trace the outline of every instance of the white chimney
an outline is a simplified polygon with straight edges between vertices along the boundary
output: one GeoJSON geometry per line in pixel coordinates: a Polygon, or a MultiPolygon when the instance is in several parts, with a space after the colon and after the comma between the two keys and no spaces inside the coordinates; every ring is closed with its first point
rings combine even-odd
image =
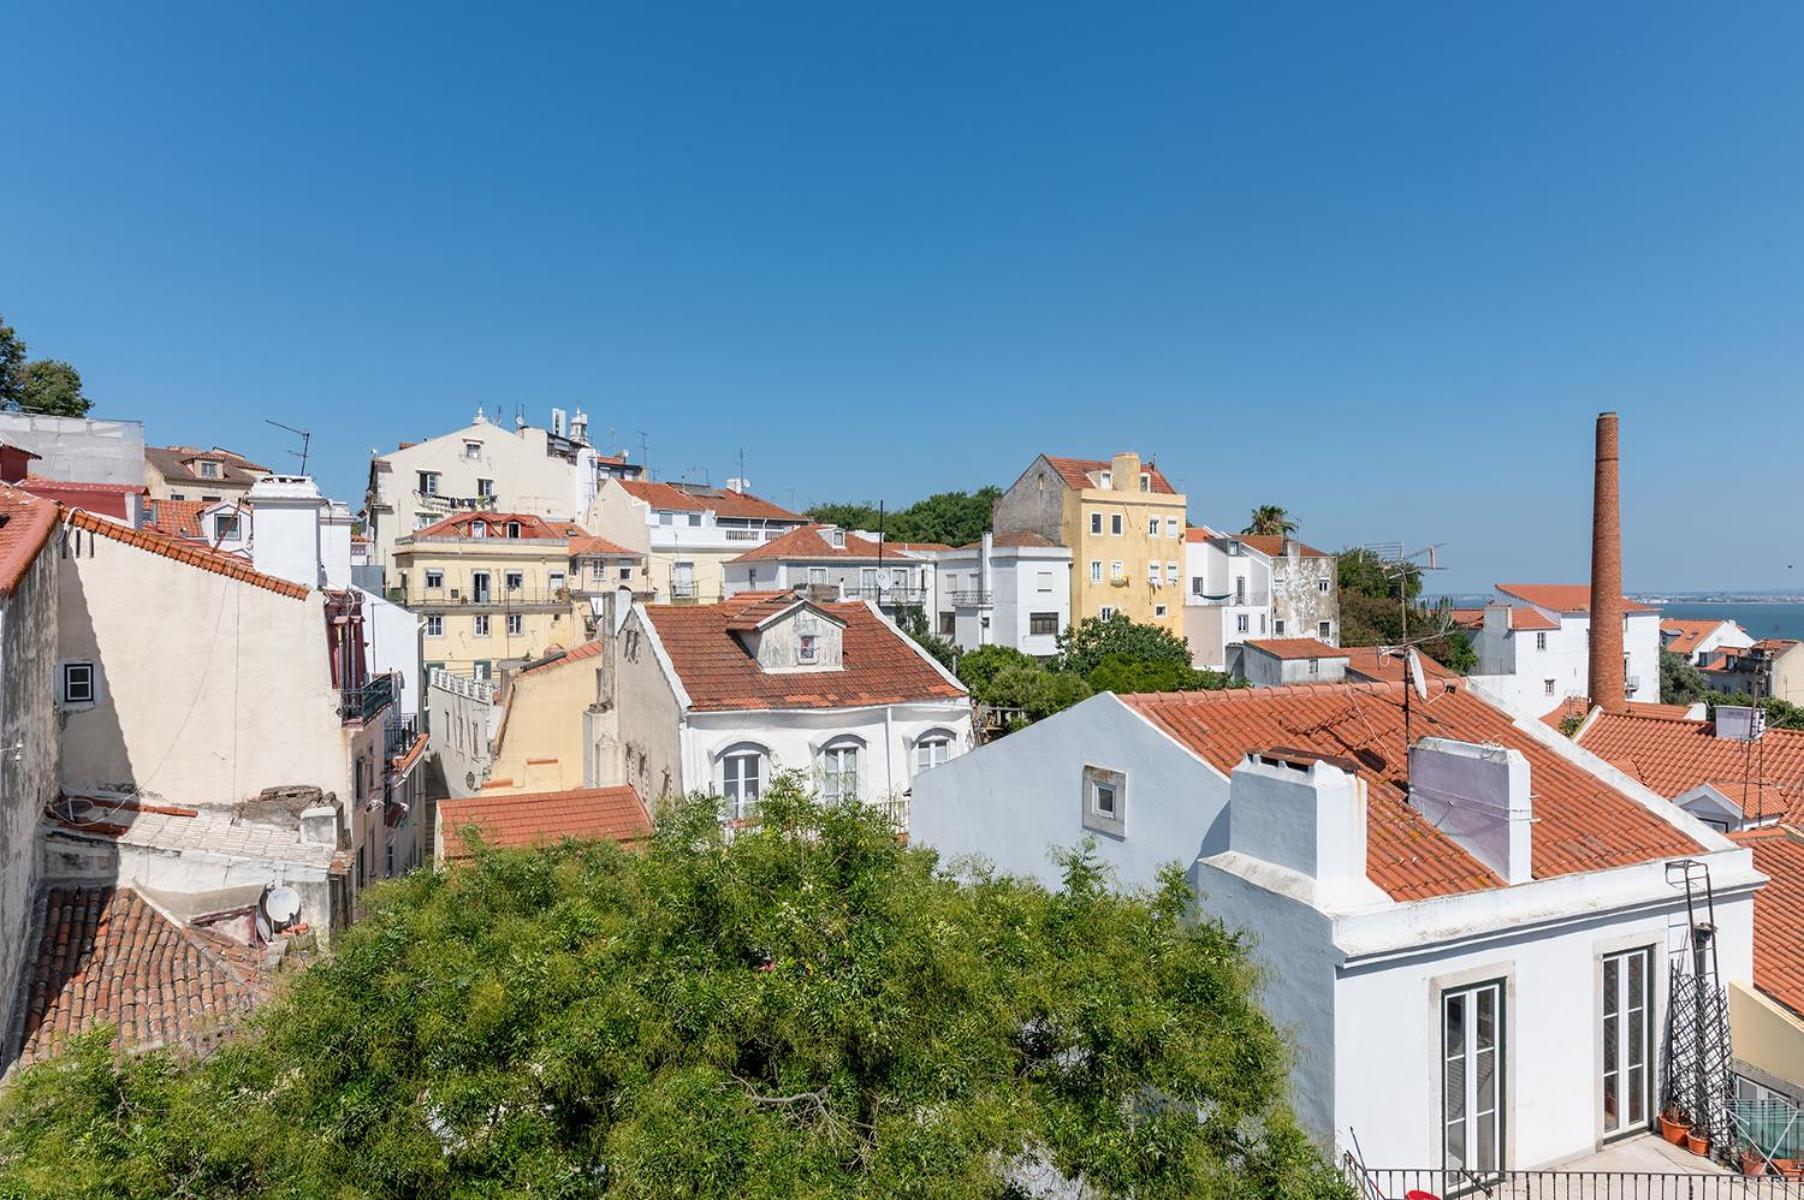
{"type": "Polygon", "coordinates": [[[328,504],[310,477],[301,476],[269,475],[256,480],[245,496],[252,510],[252,564],[258,571],[314,588],[322,585],[321,521],[328,504]]]}
{"type": "Polygon", "coordinates": [[[1532,880],[1532,805],[1529,762],[1520,752],[1495,745],[1482,745],[1426,736],[1409,749],[1410,804],[1435,827],[1511,885],[1532,880]]]}
{"type": "Polygon", "coordinates": [[[742,494],[748,491],[750,486],[748,479],[737,477],[732,477],[725,480],[725,490],[742,494]]]}
{"type": "Polygon", "coordinates": [[[1280,750],[1252,754],[1232,772],[1228,810],[1230,850],[1292,870],[1322,882],[1366,884],[1368,791],[1361,778],[1327,761],[1300,759],[1280,750]]]}
{"type": "Polygon", "coordinates": [[[556,437],[566,437],[566,413],[563,409],[555,407],[551,409],[551,431],[556,437]]]}
{"type": "Polygon", "coordinates": [[[576,408],[571,418],[569,437],[576,442],[586,444],[588,440],[587,436],[588,420],[587,416],[581,408],[576,408]]]}

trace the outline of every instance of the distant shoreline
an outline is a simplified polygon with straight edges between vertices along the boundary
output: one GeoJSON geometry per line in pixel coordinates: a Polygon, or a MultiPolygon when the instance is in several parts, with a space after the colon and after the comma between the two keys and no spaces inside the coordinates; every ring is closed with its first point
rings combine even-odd
{"type": "MultiPolygon", "coordinates": [[[[1650,605],[1682,604],[1687,605],[1804,605],[1804,595],[1768,594],[1698,594],[1643,592],[1628,594],[1628,599],[1650,605]]],[[[1477,593],[1469,594],[1451,593],[1441,596],[1423,597],[1430,603],[1445,600],[1472,602],[1474,606],[1481,606],[1492,598],[1492,593],[1477,593]]]]}

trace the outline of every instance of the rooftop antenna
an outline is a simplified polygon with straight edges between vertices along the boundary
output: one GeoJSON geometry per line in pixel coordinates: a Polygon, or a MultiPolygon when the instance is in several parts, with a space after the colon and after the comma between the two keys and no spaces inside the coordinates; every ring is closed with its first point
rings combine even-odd
{"type": "Polygon", "coordinates": [[[266,423],[296,435],[300,438],[301,446],[299,451],[289,450],[289,454],[298,457],[300,465],[299,471],[300,475],[306,475],[310,443],[310,432],[292,427],[272,419],[265,418],[266,423]]]}
{"type": "Polygon", "coordinates": [[[649,468],[648,443],[648,436],[645,430],[639,430],[641,453],[640,468],[647,479],[653,478],[649,468]]]}
{"type": "Polygon", "coordinates": [[[1386,580],[1394,580],[1399,594],[1402,641],[1395,646],[1377,646],[1380,656],[1400,652],[1404,664],[1406,681],[1403,708],[1406,773],[1408,752],[1412,743],[1412,694],[1426,703],[1428,697],[1426,679],[1418,647],[1452,632],[1451,607],[1444,603],[1438,606],[1430,630],[1415,637],[1410,637],[1410,580],[1423,572],[1443,569],[1438,561],[1441,544],[1430,544],[1413,551],[1407,549],[1404,542],[1370,543],[1360,547],[1376,564],[1386,580]]]}

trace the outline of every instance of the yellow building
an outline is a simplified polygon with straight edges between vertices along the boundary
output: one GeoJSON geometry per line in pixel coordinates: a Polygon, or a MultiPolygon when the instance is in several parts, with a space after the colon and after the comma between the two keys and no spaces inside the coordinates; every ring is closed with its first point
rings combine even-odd
{"type": "Polygon", "coordinates": [[[1072,549],[1072,622],[1120,613],[1139,623],[1161,626],[1181,638],[1187,503],[1154,464],[1133,453],[1121,453],[1106,461],[1040,455],[995,503],[994,520],[996,533],[1033,532],[1072,549]]]}
{"type": "Polygon", "coordinates": [[[531,514],[475,512],[456,515],[418,530],[395,543],[389,598],[422,617],[424,669],[442,668],[456,674],[490,677],[505,663],[533,660],[554,647],[568,647],[584,639],[574,615],[569,576],[572,539],[566,529],[531,514]]]}

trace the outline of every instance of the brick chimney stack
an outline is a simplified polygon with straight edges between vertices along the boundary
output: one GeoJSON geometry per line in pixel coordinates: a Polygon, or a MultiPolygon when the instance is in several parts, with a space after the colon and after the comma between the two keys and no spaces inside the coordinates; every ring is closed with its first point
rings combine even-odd
{"type": "Polygon", "coordinates": [[[1624,661],[1623,606],[1619,480],[1618,415],[1607,411],[1597,417],[1591,581],[1588,683],[1592,704],[1611,712],[1623,711],[1627,704],[1624,661]]]}

